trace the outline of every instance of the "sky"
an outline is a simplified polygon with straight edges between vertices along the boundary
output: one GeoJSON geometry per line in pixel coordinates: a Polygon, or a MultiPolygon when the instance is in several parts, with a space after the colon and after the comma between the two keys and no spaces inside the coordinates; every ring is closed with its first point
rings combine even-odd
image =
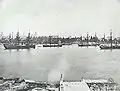
{"type": "Polygon", "coordinates": [[[120,36],[120,0],[0,0],[0,32],[4,32],[5,36],[6,35],[12,32],[16,33],[19,30],[21,34],[25,35],[29,32],[29,28],[31,33],[33,33],[37,32],[37,35],[51,35],[70,36],[77,36],[86,35],[87,32],[94,35],[96,31],[98,36],[103,36],[104,32],[108,36],[111,29],[112,29],[114,36],[120,36]]]}

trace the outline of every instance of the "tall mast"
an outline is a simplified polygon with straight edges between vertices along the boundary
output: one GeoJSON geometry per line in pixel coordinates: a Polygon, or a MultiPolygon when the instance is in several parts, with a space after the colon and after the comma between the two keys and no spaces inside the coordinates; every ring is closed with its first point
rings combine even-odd
{"type": "Polygon", "coordinates": [[[112,48],[112,29],[110,32],[110,42],[112,48]]]}
{"type": "Polygon", "coordinates": [[[97,38],[98,40],[97,34],[95,31],[95,41],[96,45],[98,41],[97,38]]]}
{"type": "Polygon", "coordinates": [[[19,31],[19,29],[16,36],[17,45],[18,44],[19,45],[20,40],[19,31]]]}
{"type": "Polygon", "coordinates": [[[51,44],[51,38],[52,36],[50,35],[49,37],[50,41],[49,39],[50,42],[50,46],[51,44]]]}
{"type": "Polygon", "coordinates": [[[29,30],[28,37],[28,43],[30,43],[30,32],[29,30]]]}
{"type": "Polygon", "coordinates": [[[83,38],[82,34],[81,34],[79,42],[82,43],[83,43],[83,38]]]}
{"type": "Polygon", "coordinates": [[[81,42],[83,42],[83,36],[81,34],[81,42]]]}
{"type": "Polygon", "coordinates": [[[105,43],[106,38],[105,40],[106,37],[104,32],[104,34],[104,45],[105,43]]]}
{"type": "Polygon", "coordinates": [[[8,38],[10,43],[11,43],[11,39],[12,41],[11,37],[11,33],[10,33],[8,38]]]}
{"type": "Polygon", "coordinates": [[[30,42],[31,37],[30,30],[29,28],[29,32],[27,38],[27,44],[31,43],[30,42]]]}
{"type": "Polygon", "coordinates": [[[89,35],[87,31],[87,45],[89,42],[89,35]]]}

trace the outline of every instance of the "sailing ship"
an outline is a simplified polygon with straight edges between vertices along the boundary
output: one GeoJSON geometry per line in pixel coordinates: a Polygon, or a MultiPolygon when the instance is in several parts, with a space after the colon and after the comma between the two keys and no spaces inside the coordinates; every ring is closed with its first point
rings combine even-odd
{"type": "MultiPolygon", "coordinates": [[[[93,41],[91,41],[91,39],[89,39],[89,34],[87,33],[87,37],[85,38],[85,42],[83,42],[84,40],[83,41],[81,36],[81,43],[78,44],[79,47],[89,47],[89,46],[98,46],[99,44],[97,40],[97,37],[95,32],[95,36],[93,37],[94,38],[94,42],[93,41]]],[[[93,40],[93,39],[92,40],[93,40]]]]}
{"type": "Polygon", "coordinates": [[[62,47],[62,46],[61,42],[58,37],[57,38],[57,44],[53,43],[52,45],[52,36],[49,36],[49,44],[43,44],[43,47],[62,47]]]}
{"type": "Polygon", "coordinates": [[[15,39],[15,43],[10,41],[11,42],[3,44],[5,49],[27,49],[34,48],[35,50],[35,45],[30,43],[30,39],[31,39],[30,33],[28,33],[28,36],[26,40],[27,40],[27,43],[23,44],[24,43],[20,44],[21,37],[20,39],[19,33],[18,31],[15,39]]]}
{"type": "Polygon", "coordinates": [[[82,42],[77,45],[80,47],[86,47],[91,46],[89,43],[89,35],[87,31],[87,37],[85,38],[86,42],[83,42],[83,40],[80,41],[82,42]]]}
{"type": "Polygon", "coordinates": [[[109,38],[110,44],[109,45],[105,45],[104,43],[104,45],[100,45],[100,49],[120,49],[120,45],[116,44],[113,44],[113,40],[112,31],[110,33],[110,40],[109,38]]]}

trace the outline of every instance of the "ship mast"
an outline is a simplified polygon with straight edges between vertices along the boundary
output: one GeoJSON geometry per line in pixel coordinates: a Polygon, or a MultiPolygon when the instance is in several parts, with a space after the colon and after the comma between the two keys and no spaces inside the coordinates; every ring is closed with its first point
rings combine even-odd
{"type": "Polygon", "coordinates": [[[50,43],[50,47],[51,46],[52,38],[51,34],[49,37],[50,41],[49,39],[50,43]]]}
{"type": "Polygon", "coordinates": [[[87,45],[89,42],[89,35],[87,31],[87,45]]]}
{"type": "Polygon", "coordinates": [[[106,36],[104,32],[104,41],[103,39],[104,43],[105,45],[106,40],[106,36]]]}
{"type": "Polygon", "coordinates": [[[27,44],[31,43],[30,42],[30,31],[29,31],[27,39],[27,44]]]}
{"type": "Polygon", "coordinates": [[[28,34],[28,35],[26,39],[26,43],[28,46],[31,42],[31,40],[32,36],[31,38],[30,28],[28,34]]]}
{"type": "Polygon", "coordinates": [[[20,40],[19,31],[18,31],[16,36],[16,40],[18,46],[20,42],[20,40]]]}
{"type": "Polygon", "coordinates": [[[112,47],[112,29],[110,32],[110,39],[111,49],[112,47]]]}
{"type": "Polygon", "coordinates": [[[99,43],[98,42],[97,37],[97,33],[95,31],[95,44],[99,43]]]}
{"type": "Polygon", "coordinates": [[[10,33],[8,38],[10,43],[11,43],[12,40],[11,33],[10,33]]]}

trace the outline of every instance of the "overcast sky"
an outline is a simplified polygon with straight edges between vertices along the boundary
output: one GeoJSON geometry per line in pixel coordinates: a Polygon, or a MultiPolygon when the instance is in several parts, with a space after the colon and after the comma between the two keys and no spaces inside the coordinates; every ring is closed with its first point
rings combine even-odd
{"type": "Polygon", "coordinates": [[[108,35],[111,28],[113,32],[116,36],[120,35],[120,1],[118,0],[0,0],[0,32],[4,32],[4,34],[8,34],[12,32],[15,32],[19,29],[20,32],[26,34],[27,34],[29,28],[32,33],[37,32],[37,34],[42,35],[47,35],[54,34],[68,36],[72,36],[77,35],[77,36],[81,35],[85,35],[88,31],[90,34],[94,34],[96,31],[98,35],[101,36],[105,33],[108,33],[108,35]]]}

